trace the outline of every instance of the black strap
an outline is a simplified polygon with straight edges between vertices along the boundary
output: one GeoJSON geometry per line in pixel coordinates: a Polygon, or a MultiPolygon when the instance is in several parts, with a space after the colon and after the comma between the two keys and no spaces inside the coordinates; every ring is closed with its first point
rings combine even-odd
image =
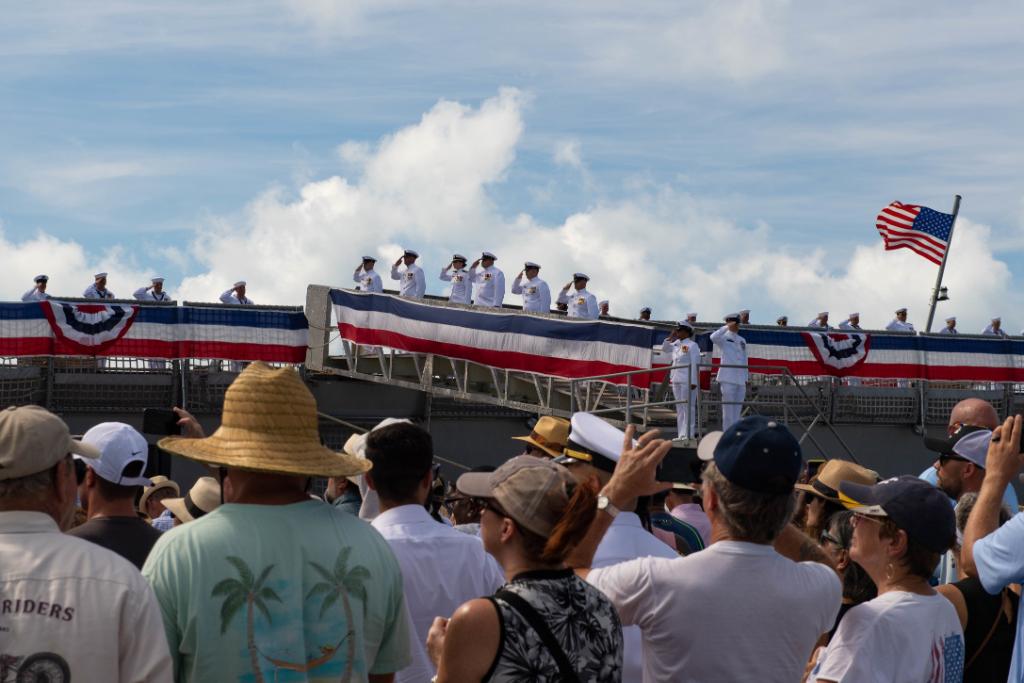
{"type": "Polygon", "coordinates": [[[538,635],[557,663],[561,676],[561,680],[567,683],[580,683],[580,679],[562,648],[550,630],[541,616],[526,600],[517,594],[506,589],[502,589],[495,594],[495,598],[502,599],[522,616],[538,635]]]}
{"type": "Polygon", "coordinates": [[[183,500],[184,506],[191,516],[195,520],[207,514],[206,511],[198,507],[193,501],[188,493],[187,493],[183,500]]]}

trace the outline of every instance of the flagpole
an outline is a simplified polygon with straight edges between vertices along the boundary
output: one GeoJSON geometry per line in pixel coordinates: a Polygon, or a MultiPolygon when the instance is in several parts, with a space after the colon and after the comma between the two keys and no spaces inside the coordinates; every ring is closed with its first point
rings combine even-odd
{"type": "Polygon", "coordinates": [[[932,292],[931,297],[930,308],[925,332],[930,333],[933,322],[946,262],[952,245],[953,232],[959,209],[961,200],[961,195],[955,195],[954,203],[952,213],[952,221],[950,229],[949,240],[940,265],[935,286],[932,292]]]}

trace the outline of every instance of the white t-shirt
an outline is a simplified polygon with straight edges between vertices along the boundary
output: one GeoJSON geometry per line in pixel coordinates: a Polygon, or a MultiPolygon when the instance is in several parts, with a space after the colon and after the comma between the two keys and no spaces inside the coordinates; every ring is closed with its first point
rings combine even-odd
{"type": "Polygon", "coordinates": [[[618,609],[623,625],[639,625],[643,634],[645,659],[644,682],[775,681],[789,683],[800,680],[817,638],[832,627],[841,602],[841,585],[834,571],[823,565],[810,562],[796,563],[778,554],[771,546],[732,541],[720,541],[700,552],[676,559],[644,558],[589,572],[588,580],[605,594],[618,609]]]}
{"type": "Polygon", "coordinates": [[[964,673],[964,640],[958,617],[953,604],[939,594],[928,596],[894,590],[851,609],[844,617],[826,650],[821,654],[809,680],[848,683],[870,682],[927,683],[934,681],[961,681],[964,673]]]}

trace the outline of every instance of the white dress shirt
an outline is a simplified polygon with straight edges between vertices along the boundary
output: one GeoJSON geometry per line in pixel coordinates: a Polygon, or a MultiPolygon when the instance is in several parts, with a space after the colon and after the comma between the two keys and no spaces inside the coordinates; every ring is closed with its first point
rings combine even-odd
{"type": "Polygon", "coordinates": [[[599,309],[596,297],[585,289],[575,290],[570,294],[570,290],[563,289],[557,299],[557,303],[567,304],[568,308],[567,313],[567,317],[573,318],[594,319],[598,319],[599,315],[599,309]]]}
{"type": "Polygon", "coordinates": [[[825,329],[832,329],[829,325],[821,323],[819,318],[816,318],[810,322],[805,326],[810,328],[825,329]]]}
{"type": "Polygon", "coordinates": [[[21,298],[21,302],[40,301],[50,298],[46,292],[41,292],[35,287],[32,289],[24,293],[21,298]]]}
{"type": "Polygon", "coordinates": [[[233,288],[227,290],[221,294],[219,298],[222,303],[229,304],[233,304],[254,305],[254,302],[246,296],[239,298],[234,289],[233,288]]]}
{"type": "Polygon", "coordinates": [[[470,304],[472,299],[472,294],[473,274],[464,268],[459,269],[443,268],[439,277],[441,281],[452,282],[452,289],[448,300],[453,303],[470,304]]]}
{"type": "Polygon", "coordinates": [[[523,311],[549,313],[551,306],[551,298],[548,284],[538,277],[526,280],[525,285],[522,281],[522,276],[518,276],[512,284],[511,293],[523,296],[523,311]]]}
{"type": "Polygon", "coordinates": [[[365,292],[374,292],[378,293],[383,292],[383,288],[382,281],[379,275],[372,269],[364,272],[360,266],[354,273],[353,277],[353,281],[357,283],[357,290],[365,292]]]}
{"type": "Polygon", "coordinates": [[[425,683],[436,673],[425,652],[426,636],[436,616],[449,618],[460,605],[469,600],[491,595],[506,582],[503,572],[493,557],[486,553],[480,538],[463,533],[433,519],[423,506],[404,505],[381,512],[371,523],[390,545],[402,570],[404,595],[414,629],[411,641],[413,664],[396,674],[396,683],[425,683]]]}
{"type": "Polygon", "coordinates": [[[998,330],[994,329],[992,325],[990,324],[983,330],[982,334],[986,336],[990,336],[1007,337],[1007,333],[1001,328],[998,330]]]}
{"type": "Polygon", "coordinates": [[[505,289],[504,273],[494,265],[480,270],[471,269],[473,281],[477,286],[474,304],[479,306],[498,307],[502,306],[505,289]]]}
{"type": "Polygon", "coordinates": [[[409,297],[422,298],[425,293],[425,276],[421,268],[415,264],[411,264],[401,271],[396,266],[392,266],[390,277],[394,280],[400,281],[399,290],[400,296],[409,297]]]}
{"type": "Polygon", "coordinates": [[[746,384],[749,374],[747,364],[746,340],[737,333],[729,331],[727,326],[723,326],[711,334],[711,340],[720,350],[722,365],[734,365],[743,367],[720,367],[717,374],[718,383],[746,384]]]}

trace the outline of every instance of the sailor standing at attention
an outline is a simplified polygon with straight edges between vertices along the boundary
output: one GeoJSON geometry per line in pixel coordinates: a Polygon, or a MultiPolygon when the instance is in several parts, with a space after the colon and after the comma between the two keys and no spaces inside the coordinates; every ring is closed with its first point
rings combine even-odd
{"type": "Polygon", "coordinates": [[[609,300],[601,300],[598,304],[599,316],[605,317],[609,316],[609,300]]]}
{"type": "Polygon", "coordinates": [[[449,299],[450,303],[470,304],[472,299],[472,273],[466,269],[467,260],[465,256],[456,253],[449,264],[443,268],[439,276],[440,280],[453,283],[449,299]]]}
{"type": "Polygon", "coordinates": [[[719,347],[721,364],[717,374],[717,380],[720,386],[722,398],[722,431],[727,430],[731,425],[739,420],[746,391],[746,384],[749,374],[745,339],[739,333],[739,313],[727,315],[725,319],[726,324],[711,334],[710,338],[713,344],[719,347]]]}
{"type": "Polygon", "coordinates": [[[750,323],[750,313],[751,313],[750,309],[743,309],[739,311],[740,321],[739,321],[741,325],[746,325],[750,323]]]}
{"type": "Polygon", "coordinates": [[[1001,328],[1001,317],[995,317],[991,319],[991,323],[983,330],[982,334],[988,336],[996,336],[1005,338],[1009,335],[1001,328]]]}
{"type": "Polygon", "coordinates": [[[35,286],[30,290],[24,293],[21,298],[22,302],[38,301],[50,298],[46,291],[48,280],[48,275],[42,274],[34,277],[35,286]]]}
{"type": "Polygon", "coordinates": [[[859,322],[859,312],[849,313],[848,319],[840,323],[839,328],[845,330],[860,330],[861,328],[859,322]]]}
{"type": "Polygon", "coordinates": [[[586,274],[577,272],[573,276],[573,280],[563,287],[557,299],[557,303],[567,305],[567,316],[571,318],[596,319],[600,316],[596,297],[586,290],[590,278],[586,274]],[[574,292],[570,297],[569,292],[570,288],[575,288],[574,292]]]}
{"type": "Polygon", "coordinates": [[[697,312],[691,312],[686,314],[686,321],[692,325],[696,325],[697,321],[697,312]]]}
{"type": "Polygon", "coordinates": [[[678,438],[694,438],[695,413],[699,375],[700,351],[698,345],[692,340],[693,326],[686,321],[679,321],[675,330],[662,343],[662,353],[671,353],[671,364],[675,367],[671,370],[670,379],[675,400],[681,402],[676,404],[678,438]]]}
{"type": "Polygon", "coordinates": [[[226,290],[220,295],[219,299],[223,304],[250,305],[254,305],[254,302],[246,296],[246,281],[238,281],[230,288],[226,290]]]}
{"type": "Polygon", "coordinates": [[[375,257],[363,255],[361,263],[355,270],[353,274],[353,281],[357,283],[356,290],[364,292],[379,293],[383,292],[383,287],[381,278],[374,270],[376,262],[375,257]]]}
{"type": "Polygon", "coordinates": [[[493,265],[497,257],[490,252],[484,251],[480,258],[471,264],[470,271],[473,277],[473,283],[477,286],[475,298],[473,303],[478,306],[493,307],[502,307],[505,290],[505,282],[503,272],[493,265]],[[477,272],[477,266],[482,266],[481,270],[477,272]]]}
{"type": "Polygon", "coordinates": [[[400,281],[399,294],[403,297],[409,297],[422,298],[425,293],[425,276],[422,270],[415,262],[418,258],[419,254],[415,250],[406,249],[401,257],[393,264],[390,276],[392,280],[400,281]],[[398,266],[404,263],[405,271],[399,271],[398,266]]]}
{"type": "Polygon", "coordinates": [[[956,328],[956,316],[952,316],[945,319],[946,325],[945,327],[938,331],[939,334],[958,334],[958,330],[956,328]]]}
{"type": "Polygon", "coordinates": [[[171,297],[163,290],[164,277],[155,277],[151,279],[151,285],[145,287],[141,287],[134,291],[133,296],[136,300],[149,301],[171,301],[171,297]]]}
{"type": "Polygon", "coordinates": [[[523,298],[523,311],[536,312],[549,313],[551,306],[551,298],[548,284],[543,280],[539,278],[540,265],[530,261],[524,263],[524,269],[517,276],[513,282],[511,290],[512,294],[521,294],[523,298]],[[525,275],[526,283],[521,282],[525,275]]]}
{"type": "Polygon", "coordinates": [[[912,332],[914,331],[914,327],[912,323],[907,322],[907,315],[908,309],[904,307],[896,310],[895,312],[896,318],[889,323],[886,327],[886,330],[891,331],[903,331],[912,332]]]}
{"type": "Polygon", "coordinates": [[[107,272],[97,273],[94,277],[94,283],[87,288],[83,294],[83,298],[111,299],[115,298],[114,294],[106,288],[107,272]]]}
{"type": "Polygon", "coordinates": [[[816,318],[808,323],[806,327],[812,328],[827,329],[831,329],[828,323],[829,314],[826,310],[818,313],[816,318]]]}
{"type": "Polygon", "coordinates": [[[645,321],[649,321],[651,318],[651,314],[652,312],[650,307],[644,307],[640,310],[640,314],[638,320],[645,321]]]}

